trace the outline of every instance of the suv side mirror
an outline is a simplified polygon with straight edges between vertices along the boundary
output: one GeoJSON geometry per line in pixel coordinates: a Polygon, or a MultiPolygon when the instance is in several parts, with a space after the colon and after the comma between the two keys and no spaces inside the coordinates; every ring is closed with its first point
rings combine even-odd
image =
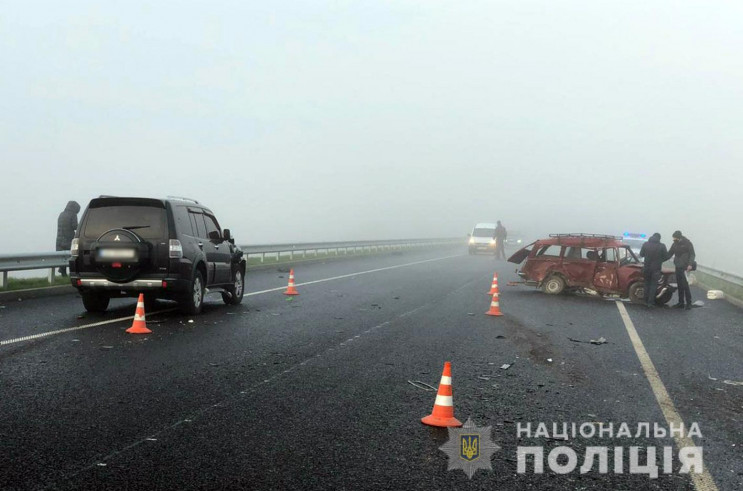
{"type": "Polygon", "coordinates": [[[223,232],[223,239],[231,243],[232,244],[234,244],[234,240],[231,235],[231,231],[228,229],[224,229],[223,232]]]}

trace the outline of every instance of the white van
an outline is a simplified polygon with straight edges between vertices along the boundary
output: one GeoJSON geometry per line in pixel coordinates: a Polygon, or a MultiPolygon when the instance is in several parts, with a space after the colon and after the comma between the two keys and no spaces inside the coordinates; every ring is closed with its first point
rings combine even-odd
{"type": "Polygon", "coordinates": [[[479,223],[475,225],[469,238],[469,254],[475,254],[479,252],[486,252],[494,255],[496,243],[494,236],[496,227],[496,223],[479,223]]]}

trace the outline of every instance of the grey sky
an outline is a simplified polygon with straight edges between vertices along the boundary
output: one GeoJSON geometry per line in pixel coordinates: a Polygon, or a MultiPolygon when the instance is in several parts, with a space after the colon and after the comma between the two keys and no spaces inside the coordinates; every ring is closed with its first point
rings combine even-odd
{"type": "Polygon", "coordinates": [[[666,242],[678,227],[696,243],[701,263],[743,272],[741,241],[743,126],[743,6],[740,2],[396,1],[340,2],[164,2],[6,2],[0,9],[0,50],[4,75],[0,80],[0,155],[6,211],[0,218],[0,252],[54,249],[56,217],[70,198],[85,204],[99,194],[155,196],[186,195],[206,203],[242,243],[446,236],[464,236],[475,222],[502,219],[507,227],[530,234],[565,231],[620,233],[625,230],[662,233],[666,242]]]}

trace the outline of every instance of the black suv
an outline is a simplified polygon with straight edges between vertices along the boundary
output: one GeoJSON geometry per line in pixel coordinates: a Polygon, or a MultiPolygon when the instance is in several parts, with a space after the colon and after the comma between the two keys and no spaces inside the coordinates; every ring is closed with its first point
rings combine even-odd
{"type": "Polygon", "coordinates": [[[228,229],[221,230],[218,222],[211,211],[196,201],[183,198],[156,199],[127,197],[102,197],[91,200],[84,213],[72,244],[70,266],[72,284],[80,291],[85,308],[92,312],[105,312],[111,297],[135,297],[144,292],[147,301],[162,298],[176,300],[184,313],[197,314],[201,311],[205,289],[221,292],[224,303],[236,305],[243,300],[246,261],[241,250],[235,244],[228,229]]]}

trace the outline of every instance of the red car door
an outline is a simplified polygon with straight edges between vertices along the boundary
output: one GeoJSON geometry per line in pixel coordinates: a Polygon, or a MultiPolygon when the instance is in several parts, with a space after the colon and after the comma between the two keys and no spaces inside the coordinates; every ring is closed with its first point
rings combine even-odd
{"type": "Polygon", "coordinates": [[[599,291],[609,293],[616,293],[618,289],[618,266],[617,253],[615,248],[606,248],[601,250],[598,263],[597,261],[593,281],[594,287],[599,291]]]}

